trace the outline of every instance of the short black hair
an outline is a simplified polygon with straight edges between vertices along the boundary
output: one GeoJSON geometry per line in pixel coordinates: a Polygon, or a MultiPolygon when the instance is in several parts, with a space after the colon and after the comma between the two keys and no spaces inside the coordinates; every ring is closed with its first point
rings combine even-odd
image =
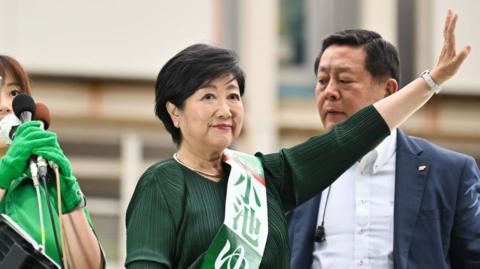
{"type": "Polygon", "coordinates": [[[196,92],[202,85],[223,75],[232,75],[239,85],[240,94],[243,96],[245,85],[245,79],[243,70],[239,67],[237,55],[233,51],[205,44],[195,44],[186,48],[178,53],[165,64],[160,71],[157,78],[155,88],[155,114],[163,123],[166,129],[171,135],[174,142],[180,146],[182,136],[179,128],[175,127],[167,110],[166,105],[168,101],[181,109],[184,107],[185,100],[196,92]]]}
{"type": "Polygon", "coordinates": [[[325,50],[332,45],[345,45],[355,47],[362,47],[366,53],[365,68],[372,76],[374,80],[381,81],[388,78],[394,78],[398,83],[400,80],[400,64],[398,51],[394,45],[387,41],[379,34],[372,31],[361,29],[348,29],[342,31],[336,32],[328,36],[323,40],[321,50],[315,61],[314,68],[314,73],[317,74],[320,60],[325,50]]]}

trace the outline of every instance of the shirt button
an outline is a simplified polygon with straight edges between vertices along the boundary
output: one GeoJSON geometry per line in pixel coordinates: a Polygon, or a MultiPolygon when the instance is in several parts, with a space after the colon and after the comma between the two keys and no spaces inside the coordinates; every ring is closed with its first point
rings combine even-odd
{"type": "Polygon", "coordinates": [[[363,260],[359,260],[358,263],[358,265],[361,265],[359,266],[363,265],[363,260]]]}
{"type": "Polygon", "coordinates": [[[364,228],[360,228],[358,232],[359,234],[363,234],[365,231],[365,229],[364,228]]]}

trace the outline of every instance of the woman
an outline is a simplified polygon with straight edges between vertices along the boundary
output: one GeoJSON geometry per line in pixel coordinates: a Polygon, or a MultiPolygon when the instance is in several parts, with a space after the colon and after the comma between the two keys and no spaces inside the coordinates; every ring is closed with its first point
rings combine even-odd
{"type": "MultiPolygon", "coordinates": [[[[54,229],[59,234],[59,221],[63,222],[64,236],[63,240],[68,250],[62,252],[70,254],[68,258],[71,268],[104,268],[104,261],[100,247],[93,229],[88,211],[85,206],[85,201],[77,181],[73,175],[70,163],[63,153],[58,143],[55,133],[43,130],[37,120],[21,124],[16,131],[15,137],[11,145],[1,144],[3,156],[0,161],[0,213],[6,214],[25,230],[39,244],[43,243],[40,229],[38,205],[35,191],[30,178],[27,164],[31,155],[41,156],[49,161],[53,161],[60,167],[60,178],[62,205],[62,215],[54,214],[55,228],[51,225],[47,203],[45,198],[42,203],[46,236],[45,241],[46,254],[58,264],[63,265],[61,256],[63,246],[55,243],[54,229]]],[[[0,55],[0,90],[0,120],[11,117],[13,97],[21,93],[31,95],[31,89],[28,75],[17,61],[11,57],[0,55]]],[[[54,179],[49,185],[50,200],[55,214],[57,207],[57,200],[54,179]]]]}
{"type": "MultiPolygon", "coordinates": [[[[146,171],[139,181],[127,211],[127,254],[126,265],[127,269],[142,268],[290,268],[285,212],[321,191],[364,154],[372,148],[410,115],[425,103],[433,94],[423,78],[418,78],[397,93],[357,113],[347,121],[326,134],[312,138],[306,142],[278,153],[265,155],[258,153],[253,157],[227,149],[239,135],[243,121],[243,109],[244,77],[234,54],[227,50],[206,45],[193,45],[180,52],[167,62],[158,75],[156,86],[156,113],[179,148],[173,157],[155,164],[146,171]]],[[[444,48],[437,65],[431,72],[433,79],[440,85],[452,76],[469,53],[470,47],[466,47],[460,54],[455,54],[454,31],[457,16],[449,13],[446,23],[444,48]]]]}

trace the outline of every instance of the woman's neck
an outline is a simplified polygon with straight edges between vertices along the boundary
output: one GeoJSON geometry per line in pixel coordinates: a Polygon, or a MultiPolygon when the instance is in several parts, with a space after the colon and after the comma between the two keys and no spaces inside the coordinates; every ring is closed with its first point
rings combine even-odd
{"type": "Polygon", "coordinates": [[[203,150],[197,150],[189,148],[181,145],[175,156],[176,160],[183,165],[193,171],[211,180],[218,182],[221,178],[223,174],[222,161],[223,155],[223,151],[215,151],[207,152],[203,150]]]}

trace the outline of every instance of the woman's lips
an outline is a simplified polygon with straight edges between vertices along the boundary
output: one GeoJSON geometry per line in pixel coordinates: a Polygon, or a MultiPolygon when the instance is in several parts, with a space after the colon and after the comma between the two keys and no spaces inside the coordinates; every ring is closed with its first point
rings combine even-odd
{"type": "Polygon", "coordinates": [[[221,130],[230,130],[232,129],[232,125],[228,124],[217,124],[212,126],[221,130]]]}

